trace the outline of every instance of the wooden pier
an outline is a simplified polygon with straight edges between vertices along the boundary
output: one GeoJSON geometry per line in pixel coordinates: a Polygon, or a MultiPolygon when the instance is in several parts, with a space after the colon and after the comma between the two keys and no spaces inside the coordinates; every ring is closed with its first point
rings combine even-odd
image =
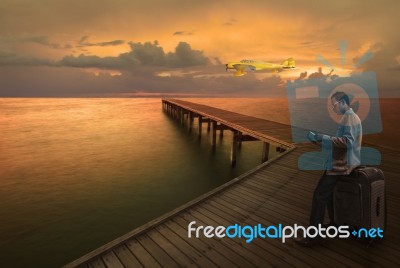
{"type": "Polygon", "coordinates": [[[233,167],[236,163],[237,149],[241,146],[242,142],[249,141],[263,141],[263,151],[261,156],[261,162],[267,161],[269,157],[270,145],[275,147],[277,151],[282,152],[293,147],[291,140],[291,126],[267,120],[244,115],[208,106],[175,99],[163,99],[162,104],[165,111],[183,124],[187,124],[192,130],[193,122],[197,117],[198,123],[198,134],[200,139],[202,134],[202,124],[207,122],[207,130],[212,132],[212,146],[216,146],[216,140],[218,130],[221,138],[225,130],[232,131],[231,158],[231,163],[233,167]]]}
{"type": "MultiPolygon", "coordinates": [[[[291,238],[284,243],[277,239],[256,238],[250,243],[246,243],[244,238],[207,238],[203,235],[198,238],[188,238],[188,224],[196,220],[196,226],[226,226],[234,224],[255,226],[260,223],[264,226],[281,224],[293,226],[295,223],[307,226],[313,190],[323,171],[302,171],[297,168],[297,158],[303,153],[315,150],[314,146],[307,144],[292,145],[285,129],[285,125],[279,124],[275,125],[270,121],[266,122],[270,128],[255,124],[237,123],[246,118],[233,112],[231,119],[236,121],[228,121],[221,109],[214,110],[216,114],[212,113],[211,107],[174,100],[174,105],[183,105],[185,110],[174,107],[163,101],[164,109],[181,119],[186,112],[188,122],[192,114],[192,118],[198,117],[228,128],[232,131],[242,132],[242,137],[246,135],[285,149],[285,151],[248,172],[178,208],[148,223],[66,265],[65,267],[281,267],[398,267],[400,263],[400,186],[400,176],[398,170],[400,163],[400,152],[389,148],[378,147],[382,155],[382,169],[385,173],[387,194],[387,229],[383,240],[374,242],[369,248],[356,239],[329,239],[321,246],[313,248],[304,248],[297,246],[291,238]],[[274,127],[281,130],[274,133],[274,127]],[[282,141],[277,138],[282,134],[282,141]],[[256,127],[262,129],[258,133],[256,127]]],[[[255,119],[247,117],[250,121],[255,119]]]]}

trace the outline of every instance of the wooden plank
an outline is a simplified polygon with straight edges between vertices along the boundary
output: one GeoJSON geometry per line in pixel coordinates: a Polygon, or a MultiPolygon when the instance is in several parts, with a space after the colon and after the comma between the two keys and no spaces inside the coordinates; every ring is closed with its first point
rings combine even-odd
{"type": "MultiPolygon", "coordinates": [[[[273,266],[280,267],[284,267],[290,265],[286,260],[277,258],[270,252],[271,249],[267,250],[261,246],[256,243],[246,243],[244,238],[240,238],[230,239],[226,238],[222,241],[231,240],[236,242],[243,247],[243,249],[254,255],[254,259],[256,255],[257,256],[264,261],[266,261],[273,266]]],[[[213,213],[206,209],[198,208],[195,212],[202,214],[202,215],[213,219],[218,225],[227,226],[237,223],[241,223],[234,221],[237,219],[233,219],[230,221],[225,219],[219,215],[213,213]]]]}
{"type": "Polygon", "coordinates": [[[140,235],[137,239],[140,244],[148,251],[146,252],[150,252],[153,258],[159,263],[166,267],[179,267],[179,266],[174,260],[171,256],[170,256],[146,234],[142,234],[144,235],[140,235]]]}
{"type": "Polygon", "coordinates": [[[198,252],[207,257],[210,261],[214,263],[213,266],[216,265],[222,267],[232,267],[236,266],[235,264],[218,252],[213,248],[205,243],[201,240],[194,237],[188,239],[188,231],[186,230],[187,226],[183,227],[174,221],[168,221],[166,224],[169,230],[177,234],[180,238],[184,240],[188,243],[198,252]]]}
{"type": "Polygon", "coordinates": [[[160,265],[152,255],[140,244],[138,240],[134,239],[129,241],[126,244],[127,247],[133,254],[140,263],[146,266],[155,267],[161,267],[160,265]]]}
{"type": "MultiPolygon", "coordinates": [[[[296,266],[299,266],[302,261],[310,266],[315,267],[322,265],[326,267],[331,265],[335,267],[335,263],[326,264],[326,257],[321,258],[318,253],[311,252],[311,255],[304,254],[301,249],[300,250],[289,243],[284,244],[279,241],[275,239],[256,239],[253,243],[257,243],[260,241],[265,243],[269,243],[269,245],[264,247],[268,248],[272,252],[274,252],[270,249],[271,245],[275,248],[275,254],[277,254],[277,257],[284,259],[292,263],[296,266]],[[322,259],[324,262],[320,263],[322,259]],[[284,254],[283,256],[280,254],[284,254]]],[[[270,217],[267,211],[267,219],[263,219],[253,214],[250,218],[246,218],[242,224],[248,224],[254,226],[261,223],[264,225],[275,225],[279,223],[284,223],[281,221],[275,221],[277,222],[270,221],[270,217]]],[[[216,204],[212,204],[214,207],[214,213],[219,215],[224,212],[234,217],[228,208],[223,205],[216,204]]],[[[303,264],[300,265],[304,266],[303,264]]]]}
{"type": "MultiPolygon", "coordinates": [[[[270,206],[267,210],[261,207],[259,210],[253,212],[254,215],[259,215],[263,218],[265,214],[265,218],[263,219],[267,219],[269,220],[272,218],[277,217],[277,222],[282,222],[285,218],[288,219],[292,219],[291,221],[289,220],[289,223],[292,222],[292,223],[299,222],[298,218],[293,218],[296,214],[291,211],[286,212],[288,213],[282,213],[283,208],[277,208],[275,212],[273,207],[272,209],[270,206]]],[[[391,256],[396,254],[396,250],[391,247],[390,247],[386,249],[386,251],[385,255],[391,256]]],[[[383,263],[387,262],[387,258],[382,258],[380,261],[383,263]]],[[[384,241],[388,244],[391,244],[388,240],[384,241]]],[[[395,246],[394,244],[392,245],[396,247],[398,247],[397,245],[395,246]]],[[[301,218],[302,214],[299,214],[300,216],[301,218]]],[[[351,248],[350,251],[352,250],[351,248]]]]}
{"type": "MultiPolygon", "coordinates": [[[[291,184],[285,183],[286,187],[282,189],[287,194],[286,198],[294,198],[295,204],[307,204],[307,200],[303,197],[309,196],[309,200],[308,203],[311,203],[312,199],[311,200],[313,189],[312,191],[308,190],[314,188],[309,187],[309,189],[302,188],[301,182],[295,182],[300,184],[296,185],[293,181],[289,183],[291,184]],[[292,183],[294,187],[289,187],[292,183]]],[[[244,191],[249,191],[251,195],[255,195],[255,199],[258,196],[263,197],[264,195],[268,195],[274,192],[274,188],[270,187],[274,182],[270,182],[269,185],[256,184],[254,180],[246,180],[240,184],[247,187],[243,188],[244,191]]],[[[397,216],[398,214],[392,209],[394,205],[388,205],[388,216],[397,216]]],[[[388,195],[388,203],[390,203],[391,195],[388,195]]],[[[280,196],[274,196],[279,199],[280,196]]]]}
{"type": "MultiPolygon", "coordinates": [[[[222,254],[220,255],[223,256],[227,259],[232,261],[233,263],[232,267],[233,266],[244,267],[248,267],[252,265],[246,260],[246,259],[239,255],[234,252],[230,247],[223,243],[221,243],[220,239],[214,237],[210,239],[203,237],[199,237],[198,240],[203,241],[203,243],[209,247],[218,254],[222,254]]],[[[185,213],[180,216],[181,217],[175,217],[174,222],[178,223],[181,227],[186,228],[191,221],[187,220],[189,216],[185,213]]],[[[196,224],[200,224],[198,221],[196,218],[196,224]]]]}
{"type": "Polygon", "coordinates": [[[216,265],[205,256],[198,251],[193,248],[189,243],[180,237],[166,226],[165,225],[161,225],[156,227],[156,230],[166,238],[171,243],[183,253],[192,261],[198,265],[200,267],[211,267],[216,265]]]}
{"type": "Polygon", "coordinates": [[[88,267],[91,268],[107,268],[106,266],[100,257],[97,258],[93,260],[89,263],[88,262],[88,267]]]}
{"type": "MultiPolygon", "coordinates": [[[[284,260],[294,266],[300,266],[304,267],[308,266],[315,267],[324,264],[324,263],[308,257],[301,254],[289,254],[289,250],[281,243],[276,243],[277,241],[273,239],[254,239],[251,243],[257,244],[266,249],[270,252],[275,255],[274,258],[278,258],[284,260]]],[[[231,214],[229,209],[225,207],[214,202],[212,205],[204,207],[208,210],[217,215],[223,216],[227,221],[232,221],[237,218],[237,214],[231,214]]],[[[253,226],[261,223],[265,224],[265,221],[261,222],[261,221],[256,222],[255,220],[251,220],[251,218],[243,218],[243,223],[249,224],[253,226]]],[[[240,220],[236,222],[242,222],[242,219],[238,219],[240,220]]]]}
{"type": "MultiPolygon", "coordinates": [[[[270,204],[268,207],[268,211],[272,211],[276,210],[277,214],[287,211],[287,215],[297,215],[300,217],[308,217],[310,212],[309,208],[311,204],[311,197],[309,202],[300,199],[302,195],[298,196],[298,202],[288,203],[285,200],[281,201],[279,196],[275,196],[266,200],[265,196],[261,195],[254,191],[246,191],[249,189],[243,189],[241,188],[239,193],[238,189],[233,189],[230,192],[236,193],[235,197],[240,196],[240,197],[248,200],[253,199],[257,200],[258,202],[262,202],[263,204],[260,208],[261,211],[267,206],[265,205],[270,204]],[[300,206],[300,201],[304,205],[300,206]],[[281,205],[285,203],[285,206],[281,205]]],[[[397,225],[392,227],[387,227],[392,231],[394,235],[398,234],[400,230],[397,225]]],[[[397,215],[395,211],[390,211],[388,214],[389,220],[390,224],[390,217],[397,215]]],[[[290,194],[291,197],[296,194],[290,194]]]]}
{"type": "MultiPolygon", "coordinates": [[[[306,207],[310,207],[311,203],[311,197],[310,197],[308,202],[302,199],[297,201],[295,196],[289,194],[288,195],[284,188],[281,192],[277,191],[271,191],[271,192],[264,195],[264,197],[260,195],[260,200],[264,200],[262,201],[264,202],[268,201],[266,200],[277,199],[279,202],[292,205],[294,208],[299,207],[299,208],[306,207]]],[[[221,200],[226,200],[226,197],[232,199],[239,200],[236,202],[244,203],[241,201],[245,201],[246,200],[241,200],[242,197],[246,197],[250,194],[259,194],[255,191],[254,191],[247,189],[242,188],[240,189],[232,189],[231,191],[227,192],[220,196],[221,200]]],[[[255,197],[251,200],[253,200],[257,197],[255,197]]]]}
{"type": "Polygon", "coordinates": [[[113,251],[111,251],[107,253],[103,255],[102,254],[102,258],[107,267],[118,268],[124,268],[124,266],[120,261],[113,251]]]}
{"type": "MultiPolygon", "coordinates": [[[[324,253],[325,259],[330,258],[329,262],[331,263],[338,262],[334,265],[337,267],[337,265],[342,266],[343,259],[341,259],[341,255],[338,254],[334,252],[329,251],[322,252],[323,255],[324,253]]],[[[249,202],[248,200],[247,205],[242,205],[239,203],[232,204],[237,206],[243,209],[243,211],[247,211],[252,210],[252,214],[254,215],[258,215],[259,211],[253,209],[257,207],[257,203],[252,202],[254,203],[252,205],[250,201],[249,202]]],[[[262,214],[260,211],[260,215],[266,215],[262,223],[263,223],[268,219],[275,216],[275,214],[269,212],[267,209],[266,213],[262,212],[262,214]],[[271,214],[268,215],[268,212],[271,214]]],[[[292,225],[297,222],[292,221],[287,222],[283,222],[283,215],[279,213],[279,221],[274,224],[282,223],[285,224],[292,225]]],[[[346,259],[346,263],[351,264],[353,268],[354,267],[363,267],[350,259],[346,259]]],[[[235,200],[233,198],[231,202],[235,200]]],[[[315,253],[313,254],[317,254],[319,253],[315,253]]]]}
{"type": "Polygon", "coordinates": [[[144,267],[132,253],[128,248],[126,245],[122,245],[118,247],[117,247],[113,250],[116,255],[124,266],[125,267],[144,267]]]}
{"type": "MultiPolygon", "coordinates": [[[[240,242],[236,239],[221,239],[220,241],[231,248],[235,253],[243,257],[249,262],[251,263],[251,266],[260,267],[266,267],[271,266],[271,263],[250,251],[245,249],[244,247],[241,242],[240,242]]],[[[198,223],[204,225],[208,225],[215,226],[220,225],[212,219],[196,211],[192,210],[191,209],[189,213],[193,219],[194,217],[198,223]]]]}
{"type": "Polygon", "coordinates": [[[150,231],[149,231],[147,235],[161,248],[175,261],[180,265],[183,266],[193,266],[198,267],[198,266],[195,261],[186,256],[184,253],[166,238],[158,231],[158,230],[154,229],[150,231]]]}

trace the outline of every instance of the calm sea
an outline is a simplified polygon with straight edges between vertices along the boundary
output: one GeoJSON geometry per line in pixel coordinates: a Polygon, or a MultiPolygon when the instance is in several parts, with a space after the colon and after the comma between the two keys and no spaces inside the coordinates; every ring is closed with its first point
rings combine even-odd
{"type": "MultiPolygon", "coordinates": [[[[0,99],[0,258],[2,267],[59,267],[224,183],[259,164],[262,152],[261,142],[245,142],[238,154],[237,167],[231,168],[229,160],[231,137],[229,131],[225,132],[224,138],[218,141],[216,149],[212,151],[210,137],[204,127],[202,139],[198,139],[196,130],[190,132],[163,112],[160,99],[84,99],[0,99]]],[[[289,114],[286,100],[266,99],[188,99],[198,102],[284,123],[289,123],[289,114]]],[[[398,143],[398,129],[396,134],[386,130],[386,137],[376,136],[376,142],[398,143]]],[[[398,118],[400,105],[386,105],[382,107],[390,107],[388,119],[398,118]]],[[[384,130],[395,124],[384,123],[384,130]]]]}

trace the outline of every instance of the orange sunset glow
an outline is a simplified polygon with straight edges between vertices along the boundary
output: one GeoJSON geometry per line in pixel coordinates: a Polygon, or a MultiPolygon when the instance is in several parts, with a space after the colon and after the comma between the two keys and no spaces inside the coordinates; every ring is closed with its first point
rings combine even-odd
{"type": "Polygon", "coordinates": [[[333,69],[316,60],[318,55],[323,56],[335,69],[332,74],[340,76],[367,70],[376,72],[383,96],[399,96],[397,88],[399,84],[399,38],[394,25],[398,25],[397,11],[400,7],[398,1],[387,1],[383,4],[372,1],[335,1],[317,4],[313,1],[205,1],[130,1],[120,0],[111,2],[85,1],[22,1],[1,1],[0,6],[3,14],[0,19],[2,25],[0,41],[0,64],[2,81],[6,81],[1,89],[0,96],[77,96],[144,92],[161,94],[165,93],[194,94],[205,88],[211,93],[220,94],[236,85],[234,95],[254,94],[258,96],[281,95],[278,89],[288,80],[307,78],[311,75],[326,75],[333,69]],[[224,64],[230,61],[250,59],[279,63],[291,56],[296,60],[296,68],[287,72],[269,73],[252,73],[240,78],[234,78],[231,73],[225,73],[224,64]],[[357,67],[352,66],[365,52],[372,52],[375,57],[357,67]],[[342,66],[339,42],[346,42],[346,63],[342,66]]]}

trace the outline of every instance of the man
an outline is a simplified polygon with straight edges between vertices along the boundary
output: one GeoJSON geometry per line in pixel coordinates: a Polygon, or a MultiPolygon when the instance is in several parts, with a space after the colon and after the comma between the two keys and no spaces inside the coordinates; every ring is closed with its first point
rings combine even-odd
{"type": "MultiPolygon", "coordinates": [[[[320,144],[324,150],[330,151],[326,165],[326,169],[319,182],[314,192],[310,220],[310,226],[314,226],[318,227],[319,224],[323,224],[325,209],[327,206],[330,220],[330,225],[334,225],[333,204],[333,192],[338,176],[349,175],[354,168],[360,165],[360,156],[362,137],[362,131],[361,120],[349,105],[350,101],[348,95],[343,92],[336,92],[331,96],[332,110],[339,114],[343,115],[341,119],[335,136],[331,136],[309,132],[309,139],[320,144]]],[[[318,236],[315,238],[304,238],[296,241],[296,243],[306,247],[310,247],[322,243],[322,238],[318,236]]]]}

